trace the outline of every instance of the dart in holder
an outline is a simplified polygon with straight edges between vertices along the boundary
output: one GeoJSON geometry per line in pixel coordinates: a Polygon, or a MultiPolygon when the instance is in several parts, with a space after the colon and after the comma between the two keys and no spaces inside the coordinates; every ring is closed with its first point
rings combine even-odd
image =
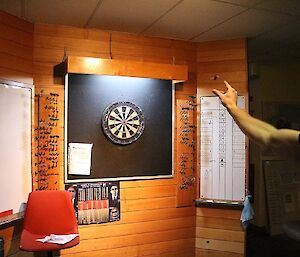
{"type": "Polygon", "coordinates": [[[210,80],[215,80],[220,79],[220,75],[218,74],[213,75],[215,76],[210,77],[210,80]]]}
{"type": "Polygon", "coordinates": [[[195,174],[194,156],[195,146],[196,142],[194,136],[195,127],[194,122],[194,110],[196,109],[195,96],[189,96],[189,98],[185,100],[179,99],[177,101],[176,112],[177,116],[177,169],[178,173],[177,175],[178,179],[177,198],[177,206],[189,206],[193,204],[194,192],[195,188],[194,187],[196,179],[195,174]]]}
{"type": "Polygon", "coordinates": [[[58,102],[59,94],[53,93],[45,94],[42,90],[40,94],[35,95],[35,100],[37,108],[35,134],[35,143],[36,149],[34,157],[35,163],[34,162],[33,185],[34,190],[59,190],[58,180],[59,182],[59,140],[58,125],[59,117],[58,102]]]}

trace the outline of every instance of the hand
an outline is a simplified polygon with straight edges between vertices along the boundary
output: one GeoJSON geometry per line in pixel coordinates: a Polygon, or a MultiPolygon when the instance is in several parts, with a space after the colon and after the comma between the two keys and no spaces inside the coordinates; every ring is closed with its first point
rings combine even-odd
{"type": "Polygon", "coordinates": [[[226,88],[227,86],[227,90],[226,92],[217,90],[218,89],[213,89],[212,91],[215,95],[219,97],[222,103],[225,107],[229,109],[235,107],[236,107],[237,103],[237,91],[226,81],[224,81],[226,88]]]}

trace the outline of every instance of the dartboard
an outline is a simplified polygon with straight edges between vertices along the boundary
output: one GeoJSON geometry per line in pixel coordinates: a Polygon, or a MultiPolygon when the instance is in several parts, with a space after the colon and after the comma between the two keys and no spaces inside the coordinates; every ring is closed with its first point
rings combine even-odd
{"type": "Polygon", "coordinates": [[[121,101],[110,104],[105,110],[103,114],[102,121],[102,127],[105,134],[113,143],[124,145],[130,144],[136,141],[140,137],[144,130],[144,116],[142,111],[139,107],[134,104],[130,102],[121,101]]]}

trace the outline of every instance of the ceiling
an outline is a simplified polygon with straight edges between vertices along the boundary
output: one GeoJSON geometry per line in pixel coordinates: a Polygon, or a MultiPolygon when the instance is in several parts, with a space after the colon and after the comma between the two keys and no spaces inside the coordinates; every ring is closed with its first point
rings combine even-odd
{"type": "Polygon", "coordinates": [[[269,59],[288,58],[300,59],[300,0],[0,0],[0,9],[34,23],[56,24],[86,28],[92,28],[133,33],[137,34],[199,42],[248,37],[249,57],[250,61],[255,62],[269,59]]]}

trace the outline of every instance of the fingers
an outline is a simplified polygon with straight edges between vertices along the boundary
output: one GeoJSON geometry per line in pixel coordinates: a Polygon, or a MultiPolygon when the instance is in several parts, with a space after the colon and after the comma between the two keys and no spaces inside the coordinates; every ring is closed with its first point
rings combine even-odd
{"type": "Polygon", "coordinates": [[[213,93],[217,96],[221,98],[224,97],[224,94],[229,95],[233,94],[231,93],[237,94],[237,92],[228,82],[224,80],[224,83],[227,89],[227,91],[226,92],[215,89],[212,90],[213,93]]]}
{"type": "Polygon", "coordinates": [[[226,81],[224,79],[224,83],[227,88],[227,90],[231,89],[232,88],[230,84],[226,81]]]}
{"type": "Polygon", "coordinates": [[[212,92],[217,96],[219,97],[224,93],[216,89],[213,89],[212,92]]]}
{"type": "Polygon", "coordinates": [[[236,93],[237,93],[236,89],[231,86],[228,82],[224,80],[224,82],[227,88],[227,90],[231,90],[235,92],[236,93]]]}

